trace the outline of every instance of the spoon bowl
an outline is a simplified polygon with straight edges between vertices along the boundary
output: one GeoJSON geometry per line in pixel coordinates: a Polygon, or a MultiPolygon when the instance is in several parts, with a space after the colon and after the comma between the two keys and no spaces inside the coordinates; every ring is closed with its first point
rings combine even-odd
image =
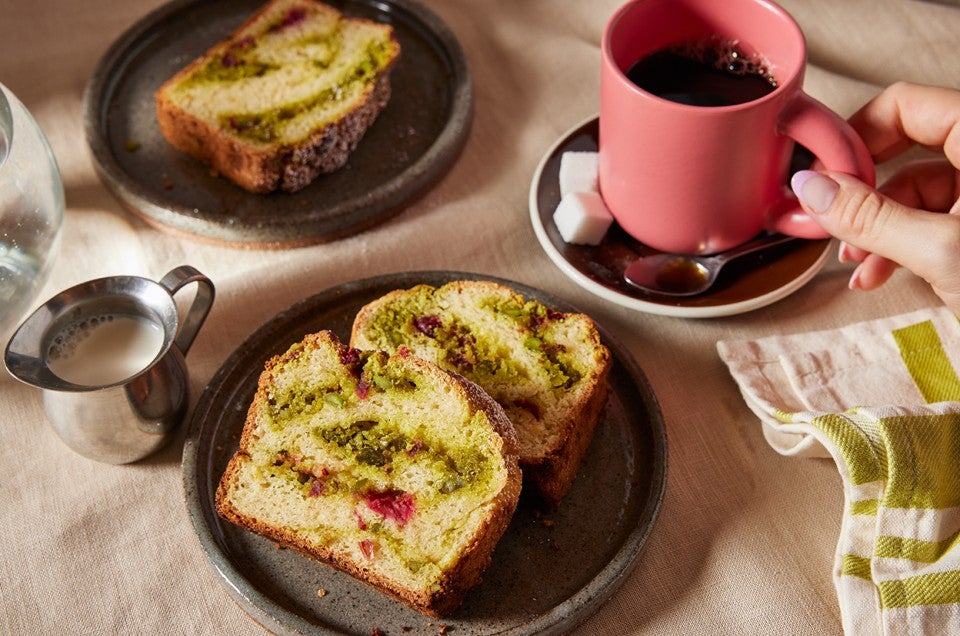
{"type": "Polygon", "coordinates": [[[714,286],[721,271],[726,264],[733,260],[749,254],[801,240],[790,236],[776,234],[762,236],[725,252],[707,256],[675,254],[658,254],[639,258],[628,266],[624,272],[624,280],[630,285],[643,291],[664,295],[682,297],[696,296],[707,292],[714,286]]]}

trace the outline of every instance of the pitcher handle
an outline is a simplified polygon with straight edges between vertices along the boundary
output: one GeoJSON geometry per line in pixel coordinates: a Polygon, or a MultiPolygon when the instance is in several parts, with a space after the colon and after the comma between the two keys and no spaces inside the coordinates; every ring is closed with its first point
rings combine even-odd
{"type": "Polygon", "coordinates": [[[215,297],[215,289],[211,280],[192,266],[183,265],[171,270],[158,283],[163,287],[173,296],[183,287],[192,283],[198,284],[195,296],[190,307],[182,321],[182,326],[174,342],[182,354],[186,355],[211,308],[215,297]]]}

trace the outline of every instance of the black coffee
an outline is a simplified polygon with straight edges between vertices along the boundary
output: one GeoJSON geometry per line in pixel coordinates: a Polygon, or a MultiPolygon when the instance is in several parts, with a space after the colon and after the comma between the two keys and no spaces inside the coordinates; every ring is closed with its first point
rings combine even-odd
{"type": "Polygon", "coordinates": [[[643,58],[633,64],[627,72],[627,77],[635,84],[646,91],[670,101],[699,106],[725,106],[749,102],[771,93],[778,85],[765,65],[757,57],[744,55],[735,46],[704,43],[661,50],[643,58]]]}

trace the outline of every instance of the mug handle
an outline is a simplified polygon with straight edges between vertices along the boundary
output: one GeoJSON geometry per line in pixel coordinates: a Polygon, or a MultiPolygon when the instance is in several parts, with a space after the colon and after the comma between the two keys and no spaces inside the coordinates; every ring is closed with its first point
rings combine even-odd
{"type": "MultiPolygon", "coordinates": [[[[871,187],[875,186],[876,180],[875,167],[869,151],[862,140],[846,121],[823,104],[803,92],[799,92],[788,104],[781,114],[778,133],[791,138],[811,151],[822,163],[826,169],[844,172],[855,176],[871,187]]],[[[784,196],[768,213],[766,229],[802,238],[818,239],[831,237],[801,207],[794,194],[785,185],[784,196]]]]}
{"type": "Polygon", "coordinates": [[[194,299],[182,322],[181,328],[174,342],[182,354],[186,354],[211,309],[215,295],[215,289],[211,280],[193,267],[184,265],[169,271],[158,283],[167,290],[172,297],[183,287],[192,283],[198,284],[194,299]]]}

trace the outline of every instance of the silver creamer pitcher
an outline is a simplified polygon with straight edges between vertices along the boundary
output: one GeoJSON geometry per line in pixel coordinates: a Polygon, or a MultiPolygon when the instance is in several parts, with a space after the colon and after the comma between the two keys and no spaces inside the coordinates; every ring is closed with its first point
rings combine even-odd
{"type": "MultiPolygon", "coordinates": [[[[185,414],[188,402],[188,373],[184,358],[211,308],[215,294],[212,282],[193,267],[182,266],[172,270],[158,282],[135,276],[116,276],[92,280],[67,289],[50,299],[23,322],[9,341],[4,358],[7,369],[17,379],[41,389],[46,414],[55,431],[72,450],[94,460],[113,464],[134,463],[166,445],[185,414]],[[51,369],[66,334],[76,332],[76,325],[97,326],[113,320],[141,321],[156,335],[156,352],[121,377],[90,382],[72,377],[65,379],[51,369]],[[196,282],[196,293],[182,320],[174,297],[183,287],[196,282]]],[[[90,334],[83,334],[76,350],[76,369],[93,371],[93,362],[84,361],[83,339],[90,334]]],[[[124,348],[107,333],[107,351],[122,356],[124,348]]]]}

